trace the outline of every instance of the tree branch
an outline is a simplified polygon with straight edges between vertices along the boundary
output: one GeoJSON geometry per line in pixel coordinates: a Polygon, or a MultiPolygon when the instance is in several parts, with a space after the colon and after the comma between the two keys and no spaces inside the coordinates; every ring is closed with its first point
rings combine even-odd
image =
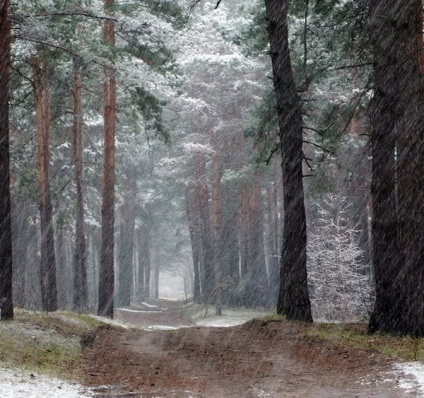
{"type": "Polygon", "coordinates": [[[334,70],[339,70],[348,69],[359,68],[367,66],[370,66],[374,64],[371,62],[365,62],[363,63],[355,64],[345,65],[338,67],[334,68],[334,70]]]}
{"type": "Polygon", "coordinates": [[[336,154],[332,151],[318,144],[311,141],[303,140],[304,143],[314,146],[322,150],[323,152],[328,153],[334,156],[336,156],[336,154]]]}
{"type": "Polygon", "coordinates": [[[101,20],[110,20],[116,22],[118,21],[118,19],[113,17],[97,15],[89,12],[75,11],[73,12],[59,12],[45,13],[26,15],[16,14],[12,14],[12,20],[14,15],[16,15],[20,18],[35,18],[44,17],[65,16],[83,16],[89,18],[101,20]]]}

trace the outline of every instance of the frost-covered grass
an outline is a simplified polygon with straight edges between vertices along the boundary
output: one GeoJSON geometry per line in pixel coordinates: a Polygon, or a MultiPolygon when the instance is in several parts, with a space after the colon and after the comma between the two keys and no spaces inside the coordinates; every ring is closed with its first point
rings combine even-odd
{"type": "Polygon", "coordinates": [[[42,373],[53,376],[70,377],[78,366],[80,358],[81,345],[96,329],[105,323],[90,316],[60,311],[52,313],[31,312],[20,310],[15,310],[15,320],[0,322],[0,366],[7,368],[19,368],[42,373]]]}

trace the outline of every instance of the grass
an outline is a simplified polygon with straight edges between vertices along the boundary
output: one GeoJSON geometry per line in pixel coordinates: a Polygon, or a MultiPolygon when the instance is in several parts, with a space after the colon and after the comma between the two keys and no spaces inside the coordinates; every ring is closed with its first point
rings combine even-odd
{"type": "Polygon", "coordinates": [[[72,378],[81,360],[81,352],[82,344],[90,339],[97,329],[106,325],[99,320],[91,316],[62,311],[51,313],[30,312],[17,309],[15,313],[15,320],[0,322],[0,366],[9,367],[18,367],[53,376],[68,378],[72,378]]]}
{"type": "Polygon", "coordinates": [[[367,325],[364,323],[340,324],[318,323],[306,326],[305,335],[310,336],[317,337],[348,348],[368,349],[376,351],[392,357],[410,361],[413,360],[424,360],[424,339],[419,339],[406,336],[402,337],[382,334],[377,334],[371,335],[367,333],[367,325]]]}
{"type": "MultiPolygon", "coordinates": [[[[351,348],[367,350],[374,350],[393,358],[409,361],[424,361],[424,338],[419,339],[406,336],[402,337],[385,334],[367,334],[367,323],[315,323],[311,324],[299,322],[299,332],[306,336],[319,338],[332,344],[341,346],[347,349],[351,348]]],[[[255,319],[256,322],[262,322],[264,325],[271,322],[275,322],[292,323],[286,320],[284,316],[276,314],[269,314],[269,315],[255,319]]]]}
{"type": "MultiPolygon", "coordinates": [[[[17,309],[15,313],[15,320],[0,322],[0,366],[24,368],[33,371],[64,378],[73,378],[81,364],[81,352],[82,346],[93,341],[96,332],[100,327],[110,326],[93,316],[61,311],[50,313],[29,312],[17,309]]],[[[374,350],[394,358],[410,361],[415,360],[424,360],[424,339],[417,339],[409,337],[399,337],[387,335],[367,335],[367,325],[363,323],[348,324],[318,323],[310,324],[298,323],[296,327],[298,333],[313,338],[319,338],[341,347],[369,350],[374,350]]],[[[272,322],[280,322],[294,325],[282,316],[271,314],[254,320],[265,324],[272,322]]]]}

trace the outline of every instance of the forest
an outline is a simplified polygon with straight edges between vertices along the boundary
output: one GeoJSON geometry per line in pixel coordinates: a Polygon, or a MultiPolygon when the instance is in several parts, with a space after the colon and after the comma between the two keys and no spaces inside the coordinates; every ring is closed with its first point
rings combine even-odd
{"type": "Polygon", "coordinates": [[[0,0],[0,320],[13,319],[15,307],[52,312],[61,309],[112,317],[116,307],[129,307],[150,297],[159,298],[168,278],[179,280],[179,298],[216,307],[217,314],[226,307],[268,308],[290,320],[336,322],[368,322],[368,332],[424,337],[424,50],[422,0],[258,0],[247,2],[239,0],[71,0],[64,2],[53,0],[0,0]]]}

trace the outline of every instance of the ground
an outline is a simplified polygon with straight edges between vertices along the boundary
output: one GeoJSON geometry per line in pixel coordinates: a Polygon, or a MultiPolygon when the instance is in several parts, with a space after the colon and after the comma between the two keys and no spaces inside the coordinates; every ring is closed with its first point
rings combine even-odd
{"type": "MultiPolygon", "coordinates": [[[[397,384],[392,373],[393,360],[372,350],[348,349],[305,334],[303,324],[278,320],[253,320],[242,325],[231,327],[212,327],[194,326],[169,330],[153,330],[102,328],[93,339],[88,339],[83,352],[84,366],[80,375],[85,385],[92,387],[102,397],[169,397],[218,398],[229,397],[242,398],[265,397],[340,398],[359,397],[419,397],[413,392],[406,393],[397,384]]],[[[181,308],[175,305],[170,307],[168,302],[166,310],[146,308],[144,312],[117,311],[118,318],[135,324],[173,326],[189,325],[193,323],[181,308]]]]}

